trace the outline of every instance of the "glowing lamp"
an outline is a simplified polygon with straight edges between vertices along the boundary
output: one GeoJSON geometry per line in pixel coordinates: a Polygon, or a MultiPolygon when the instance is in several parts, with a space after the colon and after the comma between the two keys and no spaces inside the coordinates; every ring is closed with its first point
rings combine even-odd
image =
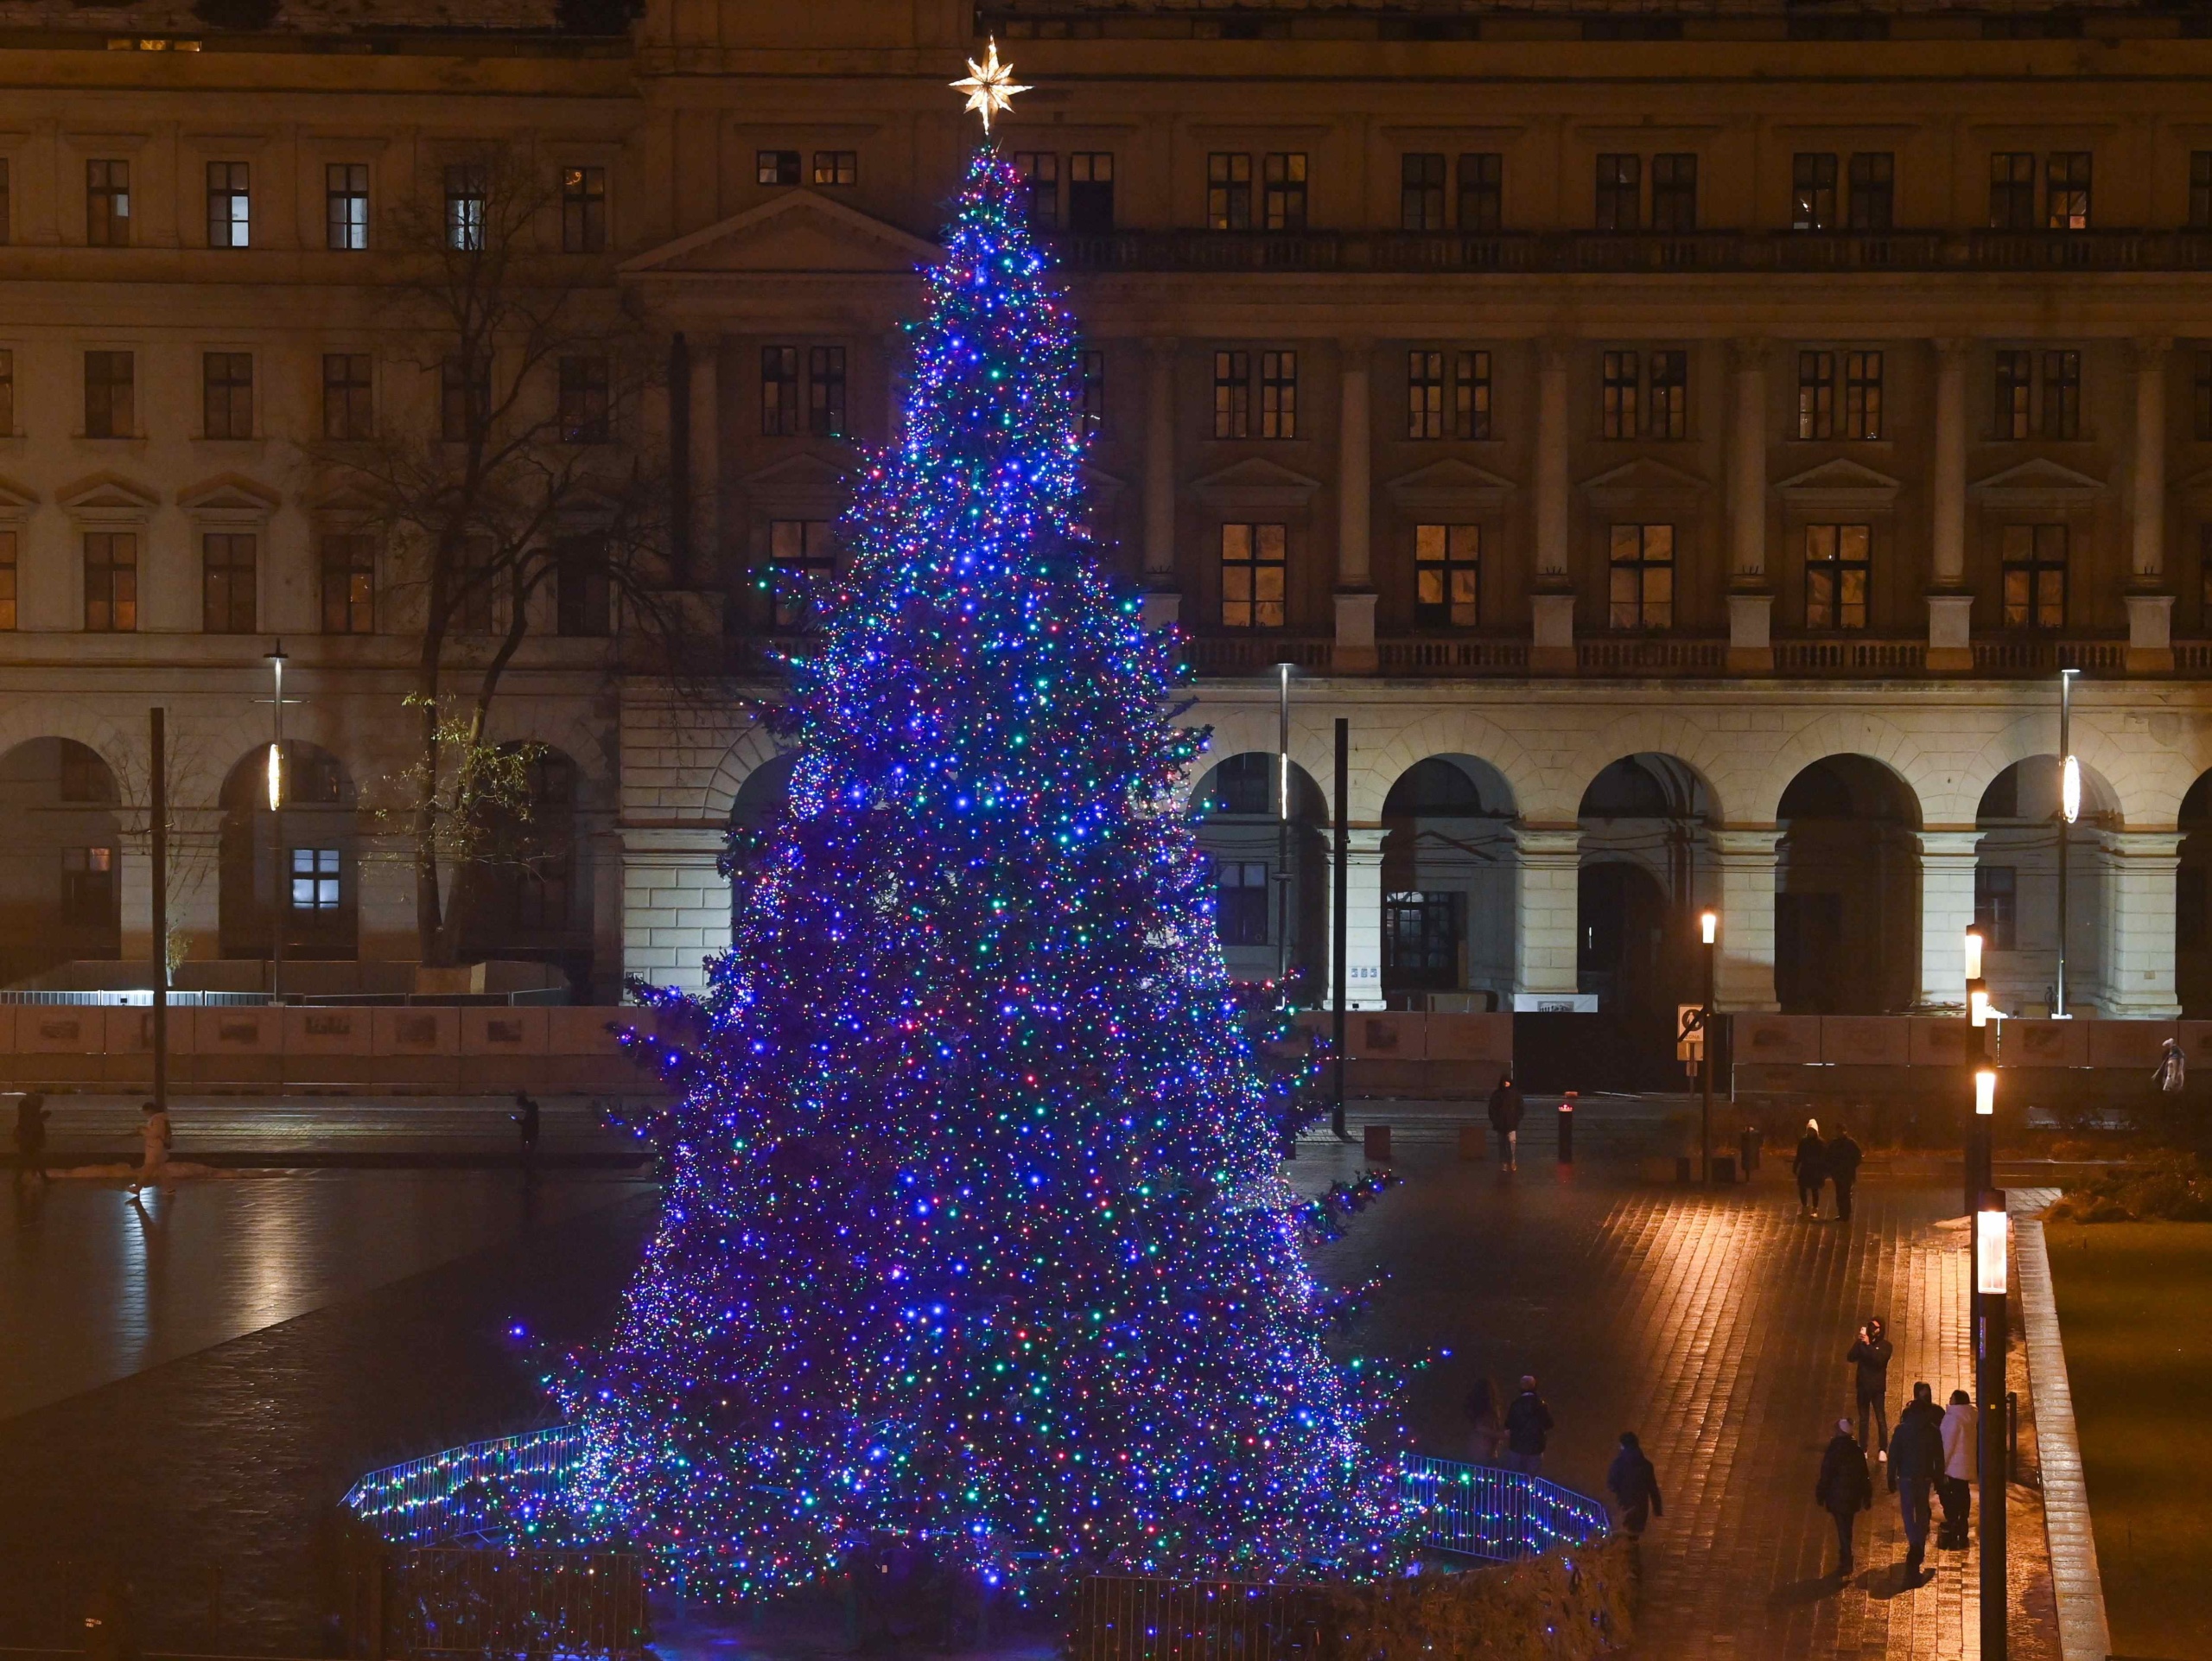
{"type": "Polygon", "coordinates": [[[2081,778],[2078,759],[2069,753],[2063,758],[2061,781],[2061,807],[2063,818],[2069,824],[2077,822],[2081,805],[2081,778]]]}
{"type": "Polygon", "coordinates": [[[271,811],[276,811],[281,803],[282,773],[281,748],[277,743],[272,742],[268,748],[267,769],[267,791],[269,805],[271,811]]]}
{"type": "Polygon", "coordinates": [[[1700,915],[1701,942],[1707,945],[1713,945],[1717,939],[1718,913],[1708,909],[1700,915]]]}
{"type": "Polygon", "coordinates": [[[2007,1263],[2010,1231],[2009,1215],[2004,1209],[1985,1209],[1975,1212],[1977,1290],[1983,1295],[2001,1297],[2007,1294],[2007,1263]]]}
{"type": "Polygon", "coordinates": [[[1977,1029],[1986,1027],[1990,1012],[1989,995],[1985,985],[1977,984],[1970,987],[1968,996],[1968,1005],[1971,1025],[1977,1029]]]}
{"type": "Polygon", "coordinates": [[[1984,938],[1978,927],[1969,927],[1963,936],[1965,978],[1969,982],[1982,978],[1984,938]]]}
{"type": "Polygon", "coordinates": [[[1998,1076],[1994,1068],[1984,1067],[1977,1070],[1974,1076],[1976,1115],[1986,1117],[1993,1115],[1994,1098],[1998,1076]]]}

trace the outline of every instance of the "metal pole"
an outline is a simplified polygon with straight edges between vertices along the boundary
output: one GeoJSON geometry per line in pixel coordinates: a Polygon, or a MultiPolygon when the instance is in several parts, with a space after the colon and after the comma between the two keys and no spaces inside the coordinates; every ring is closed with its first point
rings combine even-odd
{"type": "Polygon", "coordinates": [[[271,857],[273,872],[272,949],[270,988],[272,1002],[281,1003],[285,926],[289,896],[287,865],[289,862],[284,843],[283,792],[284,766],[283,720],[284,653],[280,639],[270,658],[274,673],[274,690],[271,762],[274,780],[270,790],[271,824],[271,857]]]}
{"type": "Polygon", "coordinates": [[[1348,843],[1349,719],[1338,716],[1334,723],[1334,811],[1332,864],[1332,1131],[1339,1139],[1348,1139],[1346,1123],[1346,1072],[1348,942],[1348,843]]]}
{"type": "Polygon", "coordinates": [[[2059,741],[2062,802],[2057,818],[2058,833],[2056,874],[2057,945],[2054,1015],[2065,1018],[2068,1002],[2067,964],[2069,916],[2069,869],[2070,825],[2065,815],[2063,799],[2067,759],[2070,756],[2070,684],[2073,671],[2060,671],[2060,713],[2059,741]]]}
{"type": "MultiPolygon", "coordinates": [[[[2005,1661],[2008,1639],[2005,1454],[2005,1356],[2008,1321],[2006,1293],[2008,1266],[2000,1263],[1986,1275],[1977,1268],[1974,1316],[1979,1429],[1980,1656],[1983,1661],[2005,1661]]],[[[2003,1192],[1991,1188],[1981,1196],[1980,1207],[2002,1212],[2005,1202],[2003,1192]]]]}
{"type": "Polygon", "coordinates": [[[1277,780],[1278,832],[1278,856],[1276,870],[1279,932],[1278,982],[1287,978],[1291,913],[1291,876],[1289,864],[1291,790],[1289,773],[1289,678],[1292,665],[1279,664],[1279,734],[1277,780]]]}
{"type": "Polygon", "coordinates": [[[1713,1181],[1711,1128],[1715,1057],[1715,1021],[1717,941],[1707,941],[1704,945],[1705,980],[1700,1025],[1700,1062],[1702,1097],[1701,1130],[1702,1179],[1708,1187],[1713,1181]]]}
{"type": "Polygon", "coordinates": [[[157,1109],[165,1111],[168,1103],[168,968],[167,961],[168,925],[168,811],[166,777],[165,709],[156,706],[150,710],[150,761],[149,821],[151,866],[151,933],[153,1095],[157,1109]]]}

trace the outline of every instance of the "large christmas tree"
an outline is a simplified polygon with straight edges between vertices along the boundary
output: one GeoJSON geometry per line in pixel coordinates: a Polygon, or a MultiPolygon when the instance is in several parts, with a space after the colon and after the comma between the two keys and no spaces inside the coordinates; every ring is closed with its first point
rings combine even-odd
{"type": "Polygon", "coordinates": [[[1079,366],[1074,328],[1023,225],[1021,180],[988,147],[975,156],[918,327],[904,442],[865,461],[844,530],[851,567],[824,601],[821,639],[791,666],[798,761],[786,811],[760,852],[677,1106],[654,1127],[669,1168],[664,1216],[611,1339],[575,1365],[561,1390],[588,1442],[579,1497],[698,1591],[744,1598],[799,1585],[895,1539],[993,1578],[1079,1568],[1258,1575],[1361,1562],[1383,1534],[1389,1505],[1362,1435],[1382,1403],[1370,1371],[1325,1349],[1338,1302],[1317,1286],[1301,1255],[1305,1216],[1274,1172],[1282,1124],[1247,1041],[1215,937],[1202,859],[1176,793],[1198,740],[1173,724],[1172,652],[1105,575],[1083,528],[1079,366]]]}

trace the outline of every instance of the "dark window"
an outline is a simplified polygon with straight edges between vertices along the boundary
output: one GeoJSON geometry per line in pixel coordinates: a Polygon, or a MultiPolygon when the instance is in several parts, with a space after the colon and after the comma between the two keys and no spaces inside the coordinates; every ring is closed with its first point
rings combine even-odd
{"type": "Polygon", "coordinates": [[[1490,352],[1470,350],[1457,353],[1455,380],[1454,436],[1462,440],[1488,440],[1491,436],[1491,363],[1490,352]]]}
{"type": "Polygon", "coordinates": [[[835,570],[831,520],[772,520],[770,526],[770,567],[767,576],[771,628],[776,633],[803,633],[813,627],[816,600],[835,570]]]}
{"type": "Polygon", "coordinates": [[[1652,229],[1664,232],[1690,232],[1697,229],[1697,156],[1694,153],[1661,153],[1653,157],[1652,188],[1652,229]]]}
{"type": "Polygon", "coordinates": [[[1220,553],[1223,627],[1232,629],[1279,629],[1285,626],[1287,613],[1287,528],[1280,523],[1225,523],[1221,526],[1220,553]]]}
{"type": "Polygon", "coordinates": [[[253,360],[250,353],[207,353],[203,354],[203,436],[212,439],[241,439],[252,437],[254,429],[253,360]]]}
{"type": "Polygon", "coordinates": [[[323,428],[326,439],[343,441],[365,439],[372,435],[374,413],[371,355],[367,353],[329,353],[323,355],[323,428]]]}
{"type": "Polygon", "coordinates": [[[1649,434],[1654,438],[1681,439],[1687,436],[1687,353],[1681,350],[1656,350],[1650,353],[1648,404],[1649,434]]]}
{"type": "Polygon", "coordinates": [[[1300,232],[1306,228],[1308,162],[1306,153],[1270,153],[1264,157],[1264,226],[1270,232],[1300,232]]]}
{"type": "Polygon", "coordinates": [[[1083,351],[1081,361],[1081,410],[1084,430],[1088,436],[1096,437],[1102,434],[1106,417],[1106,363],[1104,351],[1093,349],[1083,351]]]}
{"type": "Polygon", "coordinates": [[[129,437],[136,435],[134,353],[117,351],[92,351],[85,353],[85,436],[92,438],[129,437]]]}
{"type": "Polygon", "coordinates": [[[1446,162],[1443,153],[1402,153],[1402,159],[1401,227],[1407,231],[1428,232],[1445,229],[1446,162]]]}
{"type": "Polygon", "coordinates": [[[290,909],[315,913],[335,913],[340,907],[341,850],[296,847],[290,850],[290,909]]]}
{"type": "Polygon", "coordinates": [[[70,927],[105,927],[115,917],[114,849],[104,846],[65,848],[60,850],[61,882],[60,908],[62,922],[70,927]]]}
{"type": "Polygon", "coordinates": [[[1243,439],[1249,436],[1249,353],[1243,351],[1217,350],[1214,354],[1213,388],[1214,404],[1213,436],[1217,438],[1243,439]]]}
{"type": "Polygon", "coordinates": [[[1849,439],[1874,441],[1883,437],[1883,353],[1878,351],[1855,350],[1845,353],[1845,401],[1843,436],[1849,439]]]}
{"type": "Polygon", "coordinates": [[[2195,355],[2195,370],[2193,381],[2194,436],[2198,442],[2212,442],[2212,351],[2200,350],[2195,355]]]}
{"type": "Polygon", "coordinates": [[[2034,154],[2026,152],[1993,152],[1990,160],[1989,220],[1991,229],[2025,231],[2036,226],[2034,192],[2036,166],[2034,154]]]}
{"type": "Polygon", "coordinates": [[[1603,153],[1596,157],[1595,225],[1601,231],[1624,232],[1640,230],[1641,157],[1636,154],[1603,153]]]}
{"type": "Polygon", "coordinates": [[[1636,351],[1606,351],[1601,355],[1601,436],[1610,439],[1635,438],[1639,430],[1640,356],[1636,351]]]}
{"type": "Polygon", "coordinates": [[[2010,951],[2017,948],[2017,870],[2014,867],[1977,864],[1974,880],[1974,926],[1982,934],[1987,950],[2010,951]]]}
{"type": "Polygon", "coordinates": [[[327,533],[321,538],[319,552],[323,632],[331,634],[367,634],[375,631],[375,538],[366,533],[327,533]]]}
{"type": "Polygon", "coordinates": [[[0,349],[0,436],[13,435],[16,430],[15,415],[15,390],[13,374],[13,354],[11,349],[0,349]]]}
{"type": "Polygon", "coordinates": [[[1269,935],[1268,866],[1265,862],[1223,860],[1214,862],[1217,933],[1223,945],[1265,945],[1269,935]]]}
{"type": "Polygon", "coordinates": [[[449,577],[454,589],[448,612],[460,633],[483,634],[493,633],[496,624],[494,602],[498,576],[492,569],[494,542],[488,536],[474,535],[464,538],[449,577]]]}
{"type": "Polygon", "coordinates": [[[2082,231],[2090,228],[2092,152],[2054,152],[2047,158],[2045,227],[2055,230],[2082,231]]]}
{"type": "Polygon", "coordinates": [[[86,532],[83,538],[85,628],[88,632],[133,632],[136,627],[137,538],[135,532],[86,532]]]}
{"type": "Polygon", "coordinates": [[[126,161],[91,161],[86,163],[87,194],[87,242],[93,246],[129,246],[130,211],[130,165],[126,161]]]}
{"type": "Polygon", "coordinates": [[[488,170],[482,163],[451,163],[443,168],[446,239],[448,248],[461,251],[480,251],[485,246],[488,191],[488,170]]]}
{"type": "Polygon", "coordinates": [[[1459,227],[1465,232],[1494,233],[1502,228],[1502,152],[1462,153],[1458,159],[1459,227]]]}
{"type": "Polygon", "coordinates": [[[17,534],[14,530],[0,530],[0,630],[12,631],[18,627],[18,554],[17,534]]]}
{"type": "Polygon", "coordinates": [[[607,358],[592,355],[563,356],[558,362],[558,399],[557,419],[563,442],[571,444],[606,443],[610,436],[609,365],[607,358]]]}
{"type": "Polygon", "coordinates": [[[606,169],[596,166],[564,167],[562,177],[563,249],[568,252],[601,252],[607,245],[606,169]]]}
{"type": "Polygon", "coordinates": [[[1995,386],[1995,436],[2000,439],[2028,438],[2031,430],[2033,384],[2031,352],[2000,349],[1994,353],[1995,386]]]}
{"type": "Polygon", "coordinates": [[[556,547],[556,633],[565,638],[604,638],[612,632],[611,577],[606,544],[597,538],[565,538],[556,547]]]}
{"type": "Polygon", "coordinates": [[[1836,228],[1838,156],[1832,152],[1796,152],[1793,156],[1792,229],[1825,231],[1836,228]]]}
{"type": "Polygon", "coordinates": [[[1826,440],[1834,435],[1835,353],[1827,350],[1803,349],[1798,354],[1797,397],[1795,436],[1801,440],[1826,440]]]}
{"type": "Polygon", "coordinates": [[[209,532],[203,535],[203,631],[211,633],[251,633],[257,628],[257,537],[252,533],[209,532]]]}
{"type": "Polygon", "coordinates": [[[369,169],[366,164],[335,163],[326,167],[326,225],[327,247],[331,251],[365,251],[369,245],[369,169]]]}
{"type": "Polygon", "coordinates": [[[1014,153],[1015,169],[1028,184],[1027,218],[1031,229],[1040,232],[1057,231],[1060,223],[1058,156],[1056,152],[1030,151],[1014,153]]]}
{"type": "Polygon", "coordinates": [[[1261,353],[1261,438],[1291,440],[1297,436],[1297,354],[1295,351],[1271,350],[1261,353]]]}
{"type": "Polygon", "coordinates": [[[1850,230],[1866,232],[1887,232],[1894,227],[1894,154],[1891,152],[1860,152],[1853,154],[1849,163],[1847,213],[1850,230]]]}
{"type": "Polygon", "coordinates": [[[1406,892],[1386,894],[1383,904],[1383,965],[1393,983],[1414,989],[1444,990],[1458,985],[1462,894],[1406,892]]]}
{"type": "Polygon", "coordinates": [[[0,157],[0,245],[5,245],[11,240],[10,224],[10,173],[9,158],[0,157]]]}
{"type": "Polygon", "coordinates": [[[800,154],[795,150],[763,150],[756,151],[756,176],[760,186],[798,186],[801,178],[800,154]]]}
{"type": "Polygon", "coordinates": [[[1609,540],[1609,627],[1618,630],[1658,630],[1674,627],[1675,535],[1672,525],[1613,524],[1609,540]]]}
{"type": "Polygon", "coordinates": [[[809,348],[809,431],[817,437],[842,438],[848,436],[847,405],[847,353],[842,346],[818,346],[809,348]]]}
{"type": "Polygon", "coordinates": [[[1481,526],[1471,524],[1423,524],[1415,526],[1415,620],[1422,627],[1472,627],[1479,624],[1481,526]]]}
{"type": "Polygon", "coordinates": [[[1067,222],[1069,229],[1082,233],[1101,233],[1112,231],[1115,220],[1114,180],[1114,157],[1112,152],[1077,152],[1070,154],[1067,194],[1067,222]]]}
{"type": "Polygon", "coordinates": [[[108,804],[113,799],[113,779],[106,766],[98,755],[79,746],[67,748],[61,755],[58,786],[59,798],[62,802],[78,804],[108,804]]]}
{"type": "Polygon", "coordinates": [[[851,150],[817,150],[812,156],[812,183],[817,187],[852,187],[857,185],[857,152],[851,150]]]}
{"type": "Polygon", "coordinates": [[[1868,625],[1871,530],[1865,524],[1808,525],[1805,538],[1805,627],[1809,630],[1864,630],[1868,625]]]}
{"type": "Polygon", "coordinates": [[[1435,440],[1445,436],[1445,355],[1442,351],[1414,348],[1408,352],[1407,437],[1415,440],[1435,440]]]}
{"type": "Polygon", "coordinates": [[[2070,440],[2079,437],[2081,353],[2073,350],[2052,350],[2043,353],[2041,431],[2045,439],[2070,440]]]}
{"type": "Polygon", "coordinates": [[[2064,627],[2067,581],[2068,527],[2063,524],[2018,524],[2003,525],[2001,536],[2004,626],[2010,630],[2057,631],[2064,627]]]}
{"type": "Polygon", "coordinates": [[[440,410],[442,439],[449,442],[468,442],[488,425],[491,404],[491,371],[489,362],[467,364],[460,358],[448,358],[441,365],[440,410]]]}
{"type": "Polygon", "coordinates": [[[2190,153],[2188,215],[2188,228],[2194,230],[2212,230],[2212,150],[2196,150],[2190,153]]]}
{"type": "Polygon", "coordinates": [[[211,162],[207,164],[207,220],[208,245],[212,248],[245,248],[251,245],[251,206],[249,164],[237,162],[211,162]]]}
{"type": "Polygon", "coordinates": [[[1210,229],[1218,231],[1243,231],[1251,227],[1252,193],[1251,156],[1246,153],[1213,152],[1208,157],[1207,223],[1210,229]]]}
{"type": "Polygon", "coordinates": [[[771,346],[761,348],[761,431],[764,436],[795,436],[799,430],[799,368],[798,348],[791,346],[771,346]]]}

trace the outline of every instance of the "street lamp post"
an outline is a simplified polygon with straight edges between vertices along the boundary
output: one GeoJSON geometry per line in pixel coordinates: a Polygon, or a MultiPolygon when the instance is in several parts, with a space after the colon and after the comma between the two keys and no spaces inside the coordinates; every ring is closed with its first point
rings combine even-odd
{"type": "Polygon", "coordinates": [[[2059,748],[2061,760],[2061,796],[2056,867],[2057,945],[2054,1016],[2068,1018],[2067,959],[2069,920],[2069,868],[2070,829],[2079,818],[2081,794],[2079,764],[2070,745],[2070,685],[2079,670],[2065,669],[2059,671],[2060,690],[2059,748]]]}
{"type": "Polygon", "coordinates": [[[270,987],[272,1002],[281,1003],[286,915],[288,909],[288,856],[284,843],[283,803],[283,675],[287,656],[279,640],[268,657],[273,673],[272,740],[269,749],[266,773],[267,797],[271,816],[271,858],[273,872],[272,947],[270,987]]]}
{"type": "Polygon", "coordinates": [[[1278,843],[1276,869],[1278,934],[1278,984],[1287,978],[1290,939],[1291,876],[1289,866],[1291,789],[1289,771],[1290,757],[1289,684],[1294,665],[1286,662],[1277,665],[1279,681],[1279,732],[1277,779],[1278,843]]]}
{"type": "Polygon", "coordinates": [[[1986,1028],[1989,1015],[1989,999],[1983,969],[1984,938],[1978,928],[1969,927],[1964,936],[1965,980],[1969,1028],[1966,1060],[1976,1080],[1976,1111],[1968,1125],[1964,1151],[1964,1212],[1971,1214],[1977,1207],[1981,1192],[1988,1186],[1990,1150],[1986,1132],[1988,1107],[1984,1104],[1980,1080],[1986,1072],[1993,1086],[1994,1074],[1987,1072],[1986,1028]]]}
{"type": "Polygon", "coordinates": [[[1974,1212],[1974,1320],[1980,1468],[1980,1617],[1981,1661],[2005,1661],[2007,1653],[2006,1438],[2005,1364],[2010,1223],[2003,1192],[1986,1189],[1974,1212]]]}
{"type": "Polygon", "coordinates": [[[1715,1055],[1714,1009],[1715,1006],[1718,913],[1708,909],[1700,916],[1704,965],[1703,1000],[1700,1015],[1701,1089],[1701,1178],[1709,1187],[1712,1181],[1712,1116],[1715,1055]]]}

